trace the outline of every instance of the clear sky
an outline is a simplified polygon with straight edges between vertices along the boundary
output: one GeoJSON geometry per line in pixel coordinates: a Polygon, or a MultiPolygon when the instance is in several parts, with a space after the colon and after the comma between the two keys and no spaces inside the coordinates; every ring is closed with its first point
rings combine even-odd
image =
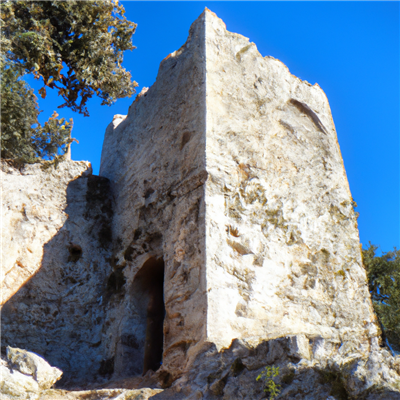
{"type": "MultiPolygon", "coordinates": [[[[366,245],[369,241],[380,246],[383,251],[389,251],[395,246],[400,247],[400,190],[399,95],[400,91],[399,72],[399,2],[227,2],[148,2],[122,1],[128,19],[139,24],[133,39],[136,50],[126,53],[123,66],[131,71],[133,78],[139,83],[138,94],[143,86],[148,87],[154,83],[161,60],[181,46],[186,40],[191,24],[207,6],[225,21],[228,30],[244,35],[254,42],[263,56],[270,55],[280,60],[287,65],[291,73],[313,84],[318,83],[325,92],[330,103],[352,195],[358,206],[361,244],[366,245]]],[[[61,117],[74,118],[73,137],[79,140],[79,144],[72,144],[72,159],[77,160],[89,160],[93,166],[94,173],[98,174],[104,133],[114,114],[126,114],[134,98],[118,100],[112,107],[100,106],[100,100],[92,98],[89,102],[90,117],[84,117],[65,108],[58,111],[61,117]]],[[[40,119],[44,122],[62,101],[49,89],[46,100],[39,99],[39,105],[43,112],[40,119]]],[[[29,82],[36,90],[41,87],[39,83],[29,78],[29,82]]]]}

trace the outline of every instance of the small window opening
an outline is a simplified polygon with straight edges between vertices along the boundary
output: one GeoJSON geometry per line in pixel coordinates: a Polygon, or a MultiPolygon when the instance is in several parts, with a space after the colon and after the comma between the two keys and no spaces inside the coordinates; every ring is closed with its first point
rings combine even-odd
{"type": "Polygon", "coordinates": [[[155,371],[159,369],[162,363],[163,345],[164,338],[163,335],[163,326],[165,314],[164,294],[163,290],[164,286],[164,263],[163,259],[150,258],[145,263],[134,279],[140,281],[141,287],[147,294],[148,300],[146,312],[146,328],[144,352],[143,375],[149,370],[155,371]]]}

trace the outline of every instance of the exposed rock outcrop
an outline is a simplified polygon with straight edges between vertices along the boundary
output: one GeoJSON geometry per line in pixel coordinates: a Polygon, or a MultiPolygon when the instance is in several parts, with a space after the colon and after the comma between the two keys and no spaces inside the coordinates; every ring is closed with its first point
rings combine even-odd
{"type": "Polygon", "coordinates": [[[7,347],[7,359],[13,370],[16,370],[23,374],[33,377],[41,389],[47,389],[52,387],[56,381],[57,381],[61,378],[62,372],[60,369],[50,366],[44,359],[37,355],[28,351],[15,348],[7,347]]]}
{"type": "Polygon", "coordinates": [[[2,161],[1,165],[2,199],[2,292],[3,296],[2,319],[2,345],[27,349],[45,357],[48,362],[64,371],[62,383],[94,380],[95,375],[100,378],[99,372],[103,361],[102,341],[107,282],[112,271],[110,256],[112,207],[107,179],[93,176],[89,162],[62,161],[58,166],[43,164],[27,165],[21,169],[2,161]]]}
{"type": "Polygon", "coordinates": [[[179,389],[183,399],[219,399],[252,400],[269,398],[269,392],[265,390],[264,380],[257,381],[257,377],[262,373],[265,367],[279,368],[279,373],[273,380],[280,392],[276,399],[339,400],[355,399],[368,400],[400,399],[400,356],[392,357],[389,352],[379,347],[376,342],[361,351],[354,350],[346,343],[340,344],[321,338],[308,339],[303,334],[275,339],[261,343],[255,347],[249,346],[245,341],[235,340],[230,347],[219,352],[214,345],[207,348],[198,356],[189,375],[176,383],[175,389],[179,389]]]}
{"type": "Polygon", "coordinates": [[[146,400],[163,391],[161,389],[148,389],[150,388],[136,390],[124,389],[108,389],[96,390],[70,391],[59,389],[51,389],[52,385],[62,376],[62,371],[49,365],[44,359],[33,353],[24,350],[13,348],[7,348],[7,360],[0,359],[0,400],[7,400],[101,400],[111,399],[126,400],[146,400]]]}

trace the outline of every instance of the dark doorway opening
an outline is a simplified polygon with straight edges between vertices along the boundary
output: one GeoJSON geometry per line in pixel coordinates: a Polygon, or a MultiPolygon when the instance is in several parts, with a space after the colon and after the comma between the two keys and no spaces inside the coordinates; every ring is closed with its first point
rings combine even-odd
{"type": "Polygon", "coordinates": [[[146,313],[146,328],[144,352],[143,371],[143,375],[149,370],[157,371],[162,364],[163,344],[164,339],[163,332],[163,324],[165,315],[164,292],[164,262],[162,258],[159,259],[151,258],[144,263],[144,264],[136,276],[135,281],[140,284],[141,288],[146,294],[148,299],[146,313]]]}

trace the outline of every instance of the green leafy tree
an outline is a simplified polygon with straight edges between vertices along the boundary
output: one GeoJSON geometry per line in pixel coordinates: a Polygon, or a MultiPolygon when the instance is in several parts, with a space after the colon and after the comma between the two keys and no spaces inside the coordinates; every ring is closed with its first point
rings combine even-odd
{"type": "Polygon", "coordinates": [[[372,297],[373,305],[382,329],[383,338],[393,350],[400,352],[400,251],[395,248],[393,251],[377,256],[376,251],[379,247],[369,244],[369,248],[363,249],[363,262],[367,272],[370,292],[372,297]]]}
{"type": "Polygon", "coordinates": [[[37,118],[39,111],[35,96],[23,80],[23,74],[33,73],[35,78],[42,79],[43,86],[38,93],[45,99],[47,88],[56,89],[64,101],[58,108],[67,107],[88,117],[87,100],[95,95],[102,99],[102,105],[110,105],[118,99],[134,94],[137,83],[132,81],[130,73],[121,66],[124,51],[135,49],[131,41],[137,25],[125,19],[123,7],[115,0],[91,1],[4,1],[0,3],[1,21],[2,119],[2,157],[17,158],[26,162],[31,162],[46,156],[50,158],[56,156],[59,150],[66,150],[71,139],[67,135],[72,127],[72,123],[57,119],[55,114],[42,128],[38,123],[37,118]]]}
{"type": "Polygon", "coordinates": [[[68,122],[63,119],[57,119],[58,114],[54,112],[51,118],[42,126],[38,120],[39,111],[35,95],[32,90],[21,77],[20,72],[12,66],[6,66],[2,62],[1,69],[1,132],[2,158],[14,160],[21,163],[28,162],[35,162],[41,159],[52,158],[56,157],[59,152],[64,153],[66,152],[71,141],[72,119],[68,122]]]}

